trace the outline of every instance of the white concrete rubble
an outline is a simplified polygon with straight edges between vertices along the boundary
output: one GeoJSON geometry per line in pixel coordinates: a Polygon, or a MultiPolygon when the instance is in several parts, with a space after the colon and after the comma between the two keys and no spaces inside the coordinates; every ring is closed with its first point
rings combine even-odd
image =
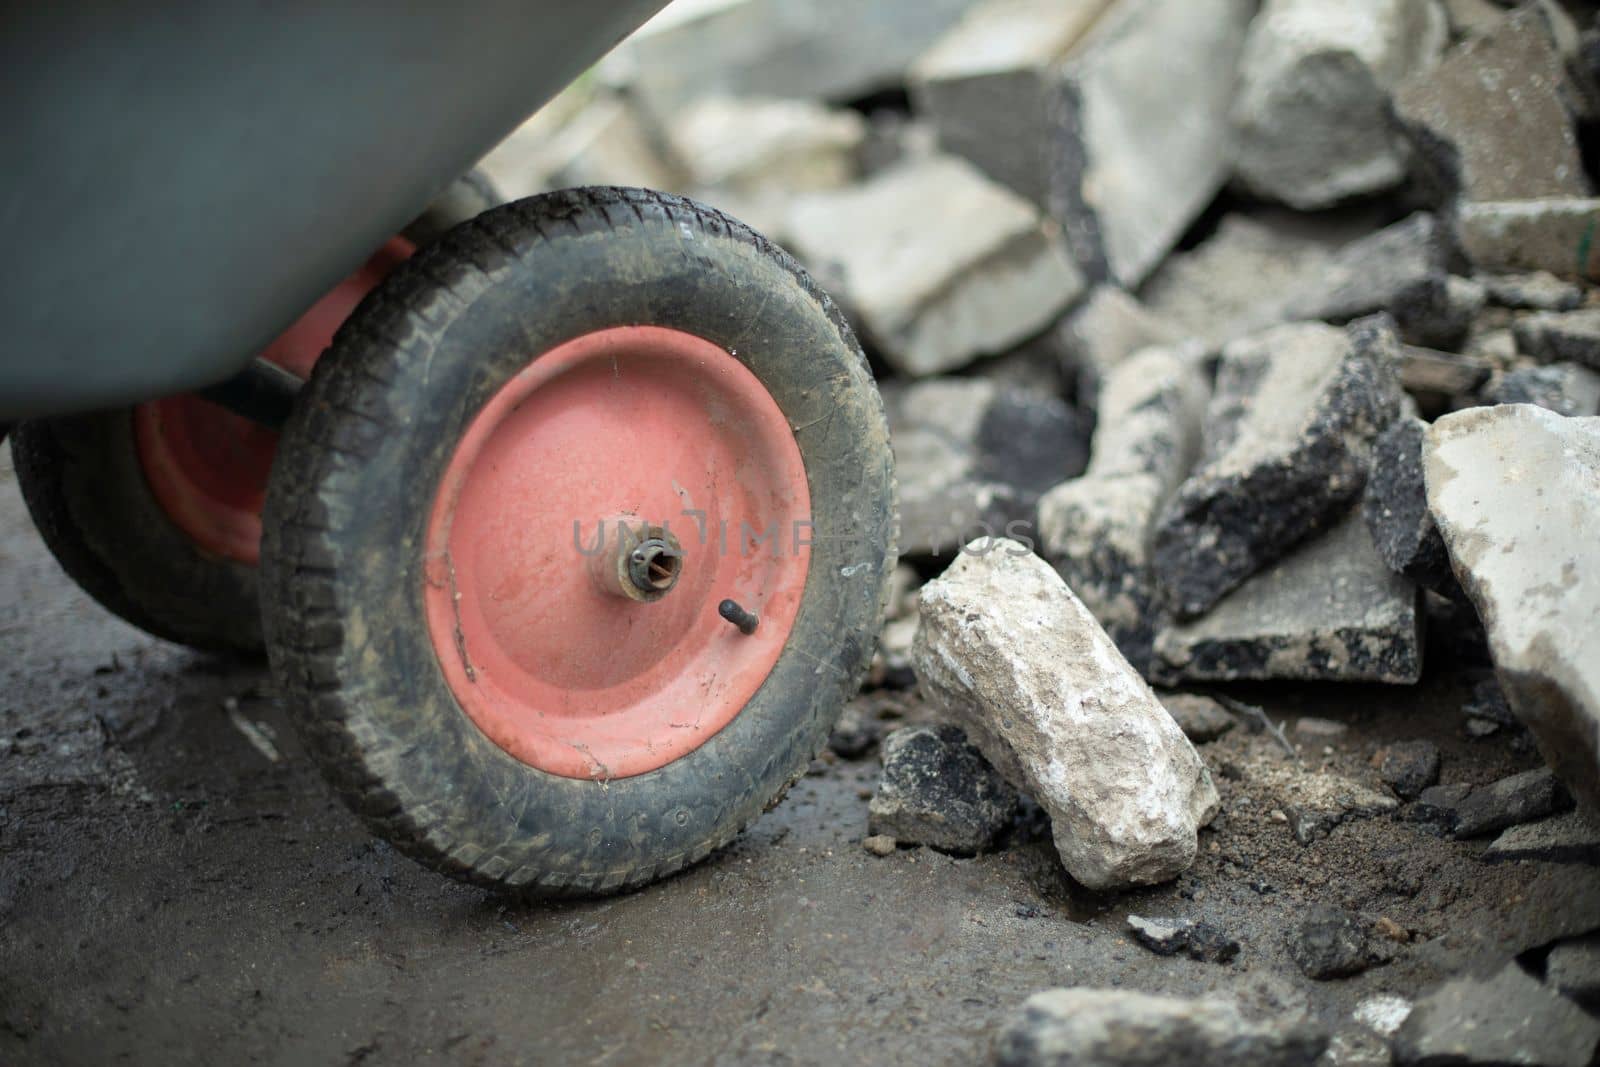
{"type": "Polygon", "coordinates": [[[1197,851],[1197,831],[1216,814],[1219,796],[1195,749],[1146,684],[1051,567],[1014,540],[974,541],[942,576],[923,587],[920,602],[921,626],[913,650],[913,663],[924,694],[940,712],[963,727],[972,741],[1006,778],[1031,794],[1051,816],[1056,847],[1069,874],[1089,888],[1104,889],[1168,881],[1191,866],[1197,851]]]}

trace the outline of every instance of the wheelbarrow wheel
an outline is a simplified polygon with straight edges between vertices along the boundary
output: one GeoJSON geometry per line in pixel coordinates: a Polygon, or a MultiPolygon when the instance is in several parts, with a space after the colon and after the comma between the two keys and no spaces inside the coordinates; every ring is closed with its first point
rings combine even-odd
{"type": "Polygon", "coordinates": [[[870,661],[894,553],[893,467],[882,407],[860,350],[838,311],[787,256],[736,221],[686,200],[639,190],[589,189],[549,194],[497,208],[444,236],[390,276],[343,326],[287,426],[268,495],[262,573],[268,653],[307,746],[335,786],[374,829],[418,860],[473,883],[548,895],[617,891],[672,873],[721,847],[803,773],[870,661]]]}
{"type": "MultiPolygon", "coordinates": [[[[15,432],[12,451],[20,485],[37,528],[65,571],[100,604],[147,633],[205,651],[259,655],[263,650],[257,575],[261,509],[278,434],[187,393],[120,409],[22,423],[15,432]]],[[[365,294],[416,248],[500,200],[487,178],[474,171],[458,179],[413,223],[325,296],[265,352],[264,357],[305,378],[338,326],[365,294]]]]}

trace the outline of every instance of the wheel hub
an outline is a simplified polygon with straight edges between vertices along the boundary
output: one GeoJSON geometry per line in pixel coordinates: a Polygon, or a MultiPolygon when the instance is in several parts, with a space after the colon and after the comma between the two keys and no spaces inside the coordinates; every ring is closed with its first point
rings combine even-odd
{"type": "Polygon", "coordinates": [[[702,745],[737,715],[765,680],[786,643],[803,595],[809,559],[809,493],[803,462],[788,423],[765,387],[736,357],[702,338],[660,327],[617,327],[581,336],[540,355],[487,402],[459,441],[435,498],[427,537],[423,594],[431,636],[445,678],[462,710],[500,747],[533,767],[570,778],[617,778],[655,770],[702,745]],[[761,625],[748,634],[724,620],[717,607],[730,597],[760,613],[761,625]]]}

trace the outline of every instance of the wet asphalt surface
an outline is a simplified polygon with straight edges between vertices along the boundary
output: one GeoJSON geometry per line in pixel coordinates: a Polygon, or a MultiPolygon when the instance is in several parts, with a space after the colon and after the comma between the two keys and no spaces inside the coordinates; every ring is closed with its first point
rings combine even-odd
{"type": "MultiPolygon", "coordinates": [[[[1070,883],[1038,828],[1020,827],[1004,851],[966,860],[916,848],[878,859],[861,849],[876,758],[822,764],[728,850],[677,878],[626,896],[559,905],[507,902],[427,872],[370,836],[331,794],[296,742],[262,665],[213,659],[150,639],[106,614],[63,577],[29,525],[6,458],[0,475],[0,1063],[38,1063],[715,1063],[968,1063],[985,1057],[996,1026],[1029,993],[1055,985],[1096,985],[1178,993],[1228,992],[1255,1013],[1309,1012],[1336,1029],[1363,996],[1401,992],[1520,953],[1536,967],[1539,945],[1600,923],[1600,880],[1592,868],[1548,864],[1482,865],[1482,843],[1445,842],[1389,817],[1347,825],[1313,846],[1298,846],[1251,793],[1251,761],[1286,758],[1240,729],[1201,752],[1239,773],[1221,779],[1225,817],[1203,835],[1196,869],[1172,885],[1123,895],[1093,895],[1070,883]],[[1289,963],[1283,940],[1296,915],[1318,900],[1396,919],[1413,940],[1384,949],[1385,963],[1349,980],[1312,983],[1289,963]],[[1127,913],[1206,917],[1244,944],[1229,965],[1156,957],[1125,936],[1127,913]]],[[[1481,781],[1534,764],[1533,755],[1503,741],[1467,742],[1459,729],[1459,681],[1440,671],[1418,692],[1339,688],[1254,694],[1279,715],[1307,711],[1348,721],[1351,732],[1314,759],[1357,775],[1379,741],[1432,735],[1446,748],[1446,780],[1481,781]]]]}

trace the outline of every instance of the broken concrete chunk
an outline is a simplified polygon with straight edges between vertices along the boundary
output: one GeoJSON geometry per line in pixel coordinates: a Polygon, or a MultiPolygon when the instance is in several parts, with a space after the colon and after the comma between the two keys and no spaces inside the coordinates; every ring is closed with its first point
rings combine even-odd
{"type": "Polygon", "coordinates": [[[1486,405],[1523,403],[1536,405],[1566,416],[1589,416],[1600,414],[1600,373],[1575,363],[1565,362],[1533,367],[1522,367],[1494,376],[1479,395],[1480,401],[1486,405]]]}
{"type": "Polygon", "coordinates": [[[1184,918],[1145,918],[1130,914],[1126,920],[1129,931],[1137,942],[1159,955],[1170,956],[1181,953],[1197,961],[1225,963],[1235,958],[1241,949],[1239,943],[1217,928],[1203,921],[1184,918]]]}
{"type": "Polygon", "coordinates": [[[998,385],[981,378],[931,380],[907,385],[887,383],[882,392],[896,458],[900,513],[900,550],[905,556],[946,555],[979,533],[1006,533],[1009,522],[1031,520],[1040,492],[1083,470],[1088,458],[1087,429],[1082,416],[1056,398],[998,385]]]}
{"type": "Polygon", "coordinates": [[[1102,390],[1100,414],[1092,442],[1090,463],[1085,476],[1060,484],[1040,498],[1038,506],[1040,553],[1050,561],[1141,672],[1148,664],[1152,628],[1154,589],[1149,564],[1150,534],[1158,514],[1187,471],[1197,451],[1205,396],[1204,384],[1191,358],[1169,349],[1148,348],[1113,369],[1102,390]]]}
{"type": "Polygon", "coordinates": [[[1437,744],[1427,740],[1414,740],[1385,745],[1374,754],[1373,763],[1378,769],[1381,779],[1399,796],[1406,799],[1415,798],[1437,782],[1441,766],[1441,755],[1437,744]]]}
{"type": "Polygon", "coordinates": [[[1007,828],[1017,808],[1017,794],[969,743],[961,729],[951,726],[908,726],[891,733],[882,743],[883,774],[869,805],[868,829],[870,834],[891,836],[899,843],[919,844],[959,855],[970,855],[992,847],[997,837],[1007,828]]]}
{"type": "Polygon", "coordinates": [[[1398,1067],[1443,1064],[1476,1065],[1525,1064],[1534,1067],[1585,1067],[1600,1040],[1600,1023],[1512,963],[1487,978],[1464,977],[1447,982],[1417,1000],[1409,1016],[1396,1033],[1392,1046],[1398,1067]]]}
{"type": "Polygon", "coordinates": [[[1593,533],[1600,524],[1600,418],[1566,418],[1528,404],[1464,410],[1439,419],[1428,432],[1425,466],[1430,507],[1451,555],[1454,570],[1485,624],[1499,680],[1512,709],[1533,732],[1546,761],[1591,810],[1600,809],[1600,658],[1594,654],[1594,635],[1600,632],[1600,542],[1593,533]]]}
{"type": "Polygon", "coordinates": [[[810,0],[802,5],[783,0],[746,0],[707,6],[695,16],[636,34],[604,61],[602,70],[609,79],[623,83],[663,118],[693,98],[707,96],[764,97],[845,102],[900,85],[904,69],[960,16],[972,0],[920,0],[916,3],[866,6],[854,0],[810,0]]]}
{"type": "Polygon", "coordinates": [[[795,254],[832,287],[888,362],[908,376],[925,376],[963,366],[981,355],[998,354],[1044,329],[1080,294],[1084,283],[1055,226],[1025,201],[982,176],[968,164],[949,156],[904,163],[848,190],[802,196],[791,207],[785,226],[795,254]]]}
{"type": "Polygon", "coordinates": [[[1369,956],[1367,934],[1359,919],[1342,909],[1320,906],[1296,923],[1286,940],[1290,957],[1307,977],[1317,980],[1348,977],[1367,969],[1372,961],[1369,956]]]}
{"type": "Polygon", "coordinates": [[[1444,230],[1432,214],[1421,212],[1342,248],[1320,274],[1311,278],[1287,304],[1286,318],[1318,319],[1337,324],[1385,310],[1392,315],[1405,342],[1449,350],[1464,338],[1488,296],[1480,283],[1450,275],[1447,270],[1449,251],[1444,230]]]}
{"type": "Polygon", "coordinates": [[[1196,743],[1202,743],[1214,740],[1231,730],[1236,724],[1234,717],[1214,699],[1200,694],[1180,693],[1160,694],[1160,701],[1190,740],[1196,743]]]}
{"type": "Polygon", "coordinates": [[[1460,205],[1456,215],[1457,241],[1465,256],[1479,268],[1494,270],[1545,270],[1559,276],[1600,280],[1600,199],[1554,198],[1534,200],[1515,200],[1460,205]]]}
{"type": "Polygon", "coordinates": [[[1520,318],[1512,325],[1519,351],[1543,362],[1575,362],[1600,371],[1600,308],[1565,312],[1542,312],[1520,318]]]}
{"type": "Polygon", "coordinates": [[[1312,1067],[1327,1044],[1327,1036],[1311,1022],[1277,1017],[1261,1022],[1247,1021],[1233,1002],[1220,999],[1184,999],[1117,990],[1079,988],[1049,990],[1031,996],[1003,1027],[995,1043],[995,1067],[1157,1067],[1181,1064],[1249,1063],[1255,1067],[1312,1067]]]}
{"type": "Polygon", "coordinates": [[[1548,819],[1512,827],[1506,830],[1489,845],[1481,857],[1488,862],[1523,861],[1600,865],[1600,820],[1580,809],[1548,819]]]}
{"type": "Polygon", "coordinates": [[[1398,184],[1406,175],[1409,153],[1389,117],[1391,91],[1403,78],[1430,69],[1441,55],[1449,32],[1444,14],[1434,0],[1368,0],[1330,5],[1320,0],[1269,0],[1252,25],[1241,62],[1240,85],[1231,115],[1237,143],[1236,174],[1250,190],[1306,211],[1324,208],[1350,197],[1378,192],[1398,184]]]}
{"type": "Polygon", "coordinates": [[[1422,456],[1427,424],[1417,418],[1399,418],[1379,436],[1373,448],[1372,463],[1362,501],[1362,517],[1377,553],[1390,570],[1422,586],[1453,597],[1462,595],[1453,574],[1444,542],[1428,509],[1422,456]]]}
{"type": "Polygon", "coordinates": [[[1062,64],[1112,0],[987,0],[975,4],[909,71],[910,90],[917,114],[929,117],[944,149],[971,161],[992,178],[1042,207],[1048,207],[1065,178],[1066,137],[1051,133],[1070,121],[1062,64]]]}
{"type": "Polygon", "coordinates": [[[1576,309],[1583,301],[1583,288],[1546,271],[1535,271],[1521,274],[1493,274],[1480,276],[1479,281],[1485,286],[1490,302],[1495,305],[1514,309],[1564,311],[1576,309]]]}
{"type": "Polygon", "coordinates": [[[1363,320],[1344,330],[1317,324],[1285,325],[1231,344],[1224,350],[1207,419],[1202,463],[1168,503],[1154,533],[1153,568],[1167,604],[1184,617],[1202,614],[1260,569],[1285,555],[1300,539],[1335,522],[1363,490],[1373,440],[1398,414],[1401,394],[1393,371],[1399,345],[1387,319],[1363,320]]]}
{"type": "Polygon", "coordinates": [[[1226,113],[1233,91],[1234,67],[1253,5],[1243,0],[1074,0],[990,0],[976,8],[914,66],[913,97],[939,129],[942,144],[1048,210],[1064,226],[1078,262],[1092,278],[1136,286],[1218,191],[1227,172],[1226,113]]]}
{"type": "Polygon", "coordinates": [[[1395,113],[1443,196],[1473,202],[1550,197],[1582,197],[1589,193],[1569,103],[1576,98],[1546,22],[1534,4],[1511,13],[1494,31],[1458,46],[1431,70],[1410,77],[1395,96],[1395,113]]]}
{"type": "Polygon", "coordinates": [[[1273,209],[1250,214],[1229,214],[1222,219],[1214,233],[1196,248],[1170,256],[1141,288],[1144,306],[1182,336],[1194,338],[1212,351],[1230,341],[1284,321],[1287,302],[1319,277],[1335,252],[1354,237],[1346,224],[1273,209]]]}
{"type": "Polygon", "coordinates": [[[1117,365],[1140,349],[1173,341],[1173,331],[1124,290],[1111,285],[1100,285],[1064,320],[1058,330],[1064,372],[1075,382],[1080,405],[1096,408],[1100,387],[1117,365]]]}
{"type": "Polygon", "coordinates": [[[924,694],[934,706],[967,730],[968,736],[1008,780],[1029,792],[1050,815],[1056,847],[1069,874],[1090,889],[1161,883],[1189,868],[1197,852],[1197,830],[1211,819],[1219,806],[1216,791],[1197,753],[1150,690],[1057,574],[1016,541],[974,542],[940,578],[923,587],[920,604],[922,624],[912,655],[924,694]]]}
{"type": "Polygon", "coordinates": [[[557,188],[586,185],[616,185],[639,186],[674,192],[687,191],[687,179],[680,166],[654,134],[633,103],[616,93],[580,93],[574,88],[516,129],[479,164],[505,197],[516,199],[557,188]]]}
{"type": "Polygon", "coordinates": [[[1420,678],[1422,650],[1416,588],[1390,571],[1378,557],[1358,513],[1353,510],[1335,529],[1312,539],[1229,594],[1206,615],[1190,622],[1170,622],[1156,633],[1151,677],[1160,682],[1249,679],[1302,679],[1414,683],[1420,678]]]}
{"type": "Polygon", "coordinates": [[[1564,994],[1592,1011],[1600,1002],[1600,932],[1562,942],[1551,949],[1546,962],[1546,982],[1564,994]]]}
{"type": "Polygon", "coordinates": [[[732,214],[774,239],[787,238],[782,229],[790,200],[799,193],[838,189],[856,178],[858,170],[857,156],[866,135],[866,122],[858,113],[805,101],[714,97],[696,101],[673,114],[666,127],[665,137],[697,197],[732,214]]]}

